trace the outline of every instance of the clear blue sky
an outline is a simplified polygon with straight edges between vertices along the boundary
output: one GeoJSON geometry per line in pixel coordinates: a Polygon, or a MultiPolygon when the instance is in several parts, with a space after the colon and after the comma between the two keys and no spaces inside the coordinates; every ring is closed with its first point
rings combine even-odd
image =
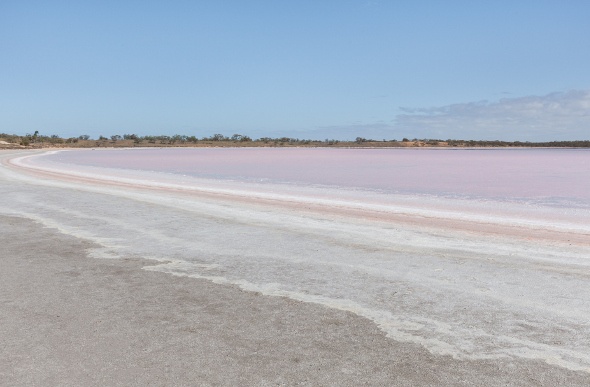
{"type": "Polygon", "coordinates": [[[51,1],[1,0],[0,5],[0,132],[56,134],[63,136],[124,134],[185,134],[203,136],[216,133],[309,138],[445,138],[528,140],[590,139],[590,1],[372,1],[368,0],[310,1],[51,1]]]}

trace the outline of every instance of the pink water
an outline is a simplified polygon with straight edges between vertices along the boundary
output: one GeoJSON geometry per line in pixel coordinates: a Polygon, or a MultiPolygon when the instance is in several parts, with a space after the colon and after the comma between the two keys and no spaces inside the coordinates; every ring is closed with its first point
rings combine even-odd
{"type": "Polygon", "coordinates": [[[47,156],[50,160],[79,165],[152,171],[208,178],[256,182],[289,183],[300,185],[321,185],[395,193],[525,201],[542,204],[590,207],[590,151],[570,149],[331,149],[299,148],[295,149],[257,148],[166,148],[153,149],[78,151],[62,152],[47,156]]]}

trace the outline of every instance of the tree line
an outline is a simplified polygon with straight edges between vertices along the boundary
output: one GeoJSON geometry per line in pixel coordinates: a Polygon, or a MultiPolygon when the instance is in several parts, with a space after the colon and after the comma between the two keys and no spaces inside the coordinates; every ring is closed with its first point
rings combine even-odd
{"type": "Polygon", "coordinates": [[[473,140],[447,139],[413,139],[403,138],[402,140],[390,139],[375,140],[358,137],[353,141],[344,141],[333,139],[317,140],[286,137],[264,137],[253,139],[247,135],[235,134],[228,136],[221,134],[216,134],[199,138],[193,135],[148,135],[142,136],[135,134],[112,135],[108,137],[101,135],[97,138],[92,138],[88,135],[81,135],[77,137],[63,138],[57,135],[43,135],[36,131],[31,134],[21,135],[0,133],[0,139],[10,144],[17,144],[23,146],[77,146],[81,147],[104,146],[189,146],[198,144],[205,145],[231,146],[232,144],[264,146],[335,146],[344,147],[349,146],[376,147],[399,146],[440,147],[563,147],[590,148],[590,140],[556,141],[533,142],[527,141],[473,140]]]}

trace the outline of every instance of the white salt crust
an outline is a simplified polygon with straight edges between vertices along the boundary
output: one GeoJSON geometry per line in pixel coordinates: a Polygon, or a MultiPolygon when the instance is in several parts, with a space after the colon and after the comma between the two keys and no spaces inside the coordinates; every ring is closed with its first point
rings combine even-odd
{"type": "Polygon", "coordinates": [[[206,179],[176,175],[53,163],[29,153],[5,152],[0,170],[1,213],[26,217],[70,235],[90,240],[102,246],[90,252],[93,257],[114,259],[131,256],[156,260],[144,269],[182,276],[202,278],[271,296],[280,296],[349,311],[372,320],[394,340],[419,344],[433,353],[461,359],[532,358],[569,369],[590,372],[590,212],[584,207],[554,207],[515,201],[470,200],[420,195],[406,195],[311,185],[276,184],[206,179]]]}

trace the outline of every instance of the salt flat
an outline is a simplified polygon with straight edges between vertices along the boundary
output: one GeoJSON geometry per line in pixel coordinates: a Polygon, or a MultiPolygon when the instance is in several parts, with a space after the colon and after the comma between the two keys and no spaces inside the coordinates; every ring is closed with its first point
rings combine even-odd
{"type": "MultiPolygon", "coordinates": [[[[349,313],[368,323],[351,335],[366,338],[373,326],[387,346],[378,348],[380,355],[410,348],[417,369],[426,358],[439,363],[450,384],[459,384],[457,369],[465,368],[464,380],[476,381],[480,371],[492,382],[521,384],[583,384],[590,380],[590,290],[590,215],[582,193],[573,199],[573,205],[548,205],[542,202],[471,199],[337,187],[195,176],[66,163],[53,159],[14,159],[31,153],[6,151],[2,153],[0,215],[30,219],[65,236],[89,243],[84,253],[100,262],[122,262],[126,259],[148,259],[142,269],[173,281],[185,276],[183,284],[209,282],[238,288],[248,292],[296,301],[335,313],[349,313]]],[[[394,366],[373,383],[396,380],[394,366]]],[[[347,382],[362,381],[368,374],[351,374],[347,382]]],[[[436,383],[427,376],[412,383],[436,383]]],[[[325,371],[336,374],[337,367],[325,371]]],[[[577,192],[586,192],[576,185],[577,192]]]]}

